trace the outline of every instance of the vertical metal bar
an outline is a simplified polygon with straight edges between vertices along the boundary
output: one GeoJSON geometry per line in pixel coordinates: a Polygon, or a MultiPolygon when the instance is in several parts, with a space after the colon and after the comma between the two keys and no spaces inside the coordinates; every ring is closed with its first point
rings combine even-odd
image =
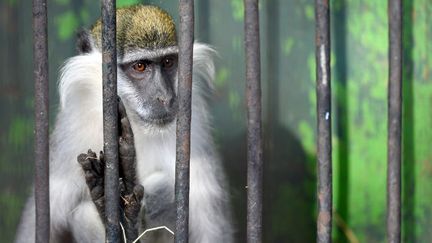
{"type": "Polygon", "coordinates": [[[34,60],[35,101],[35,199],[36,217],[35,242],[40,243],[44,243],[49,241],[50,229],[50,214],[49,191],[49,92],[48,69],[48,54],[47,31],[47,5],[46,0],[33,0],[33,10],[34,60]]]}
{"type": "Polygon", "coordinates": [[[263,170],[262,147],[261,105],[260,68],[260,46],[259,23],[258,0],[244,0],[245,10],[245,42],[246,64],[246,94],[248,110],[247,111],[247,178],[247,243],[257,243],[262,242],[262,176],[263,170]]]}
{"type": "Polygon", "coordinates": [[[176,210],[176,226],[175,243],[188,243],[189,219],[189,189],[190,141],[191,119],[191,105],[192,83],[193,52],[194,30],[194,0],[180,0],[179,7],[180,22],[179,29],[179,75],[178,93],[179,103],[179,111],[176,124],[176,169],[175,188],[176,210]]]}
{"type": "Polygon", "coordinates": [[[119,172],[118,165],[119,161],[118,154],[118,111],[117,88],[117,70],[116,35],[116,5],[115,0],[103,0],[102,5],[102,33],[103,91],[103,120],[104,156],[106,161],[105,172],[105,203],[106,225],[106,242],[120,242],[119,211],[119,172]]]}
{"type": "Polygon", "coordinates": [[[317,242],[323,243],[326,242],[331,242],[332,214],[332,159],[331,155],[332,151],[331,136],[331,84],[330,61],[330,25],[329,4],[329,0],[315,0],[315,7],[316,35],[316,74],[317,110],[317,149],[318,189],[317,193],[318,203],[317,234],[317,242]]]}
{"type": "Polygon", "coordinates": [[[389,72],[388,95],[388,156],[387,179],[387,238],[389,243],[397,243],[401,241],[401,152],[401,125],[402,103],[402,7],[403,9],[401,0],[388,0],[389,41],[389,72]]]}

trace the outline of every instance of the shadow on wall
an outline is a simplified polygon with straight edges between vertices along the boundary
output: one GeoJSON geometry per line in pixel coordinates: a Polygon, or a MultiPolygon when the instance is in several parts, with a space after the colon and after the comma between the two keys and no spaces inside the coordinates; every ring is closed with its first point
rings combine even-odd
{"type": "MultiPolygon", "coordinates": [[[[316,159],[308,157],[297,138],[288,130],[281,126],[277,125],[272,128],[273,134],[264,133],[264,186],[263,191],[264,195],[263,208],[263,242],[293,242],[314,242],[316,238],[315,213],[316,206],[315,193],[316,180],[312,169],[307,167],[309,161],[316,159]]],[[[246,181],[246,133],[228,139],[221,146],[221,150],[232,189],[233,215],[236,225],[236,242],[246,242],[246,191],[245,187],[246,181]]]]}

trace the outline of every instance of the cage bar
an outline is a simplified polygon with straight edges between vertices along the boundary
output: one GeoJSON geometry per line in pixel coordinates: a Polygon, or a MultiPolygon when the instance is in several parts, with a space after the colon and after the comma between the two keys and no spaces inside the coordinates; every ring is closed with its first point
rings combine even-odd
{"type": "Polygon", "coordinates": [[[397,243],[401,241],[401,131],[402,99],[402,10],[403,12],[401,0],[388,0],[389,41],[389,66],[388,101],[388,156],[387,179],[387,238],[389,243],[397,243]]]}
{"type": "Polygon", "coordinates": [[[106,234],[106,242],[120,242],[121,237],[119,224],[120,220],[119,204],[119,171],[118,166],[119,162],[118,151],[118,110],[117,87],[117,61],[116,38],[116,5],[115,0],[102,0],[102,57],[103,91],[103,134],[104,140],[105,174],[104,182],[105,194],[106,234]]]}
{"type": "Polygon", "coordinates": [[[332,214],[332,159],[331,155],[332,151],[331,136],[331,84],[330,61],[330,25],[329,4],[329,0],[315,0],[316,42],[316,71],[317,113],[317,150],[318,188],[317,192],[318,206],[317,231],[317,242],[322,243],[327,242],[331,242],[332,214]]]}
{"type": "Polygon", "coordinates": [[[260,66],[260,46],[258,0],[244,0],[245,12],[245,43],[246,65],[246,87],[247,111],[247,243],[253,243],[262,242],[262,176],[263,172],[262,145],[261,107],[260,66]]]}
{"type": "Polygon", "coordinates": [[[48,68],[48,55],[47,32],[47,5],[46,0],[33,0],[33,31],[34,71],[35,93],[35,203],[36,217],[35,242],[40,243],[44,243],[49,241],[50,229],[50,213],[49,190],[49,91],[48,68]]]}
{"type": "Polygon", "coordinates": [[[179,111],[176,123],[176,165],[175,188],[176,212],[176,224],[175,243],[188,243],[189,219],[189,191],[190,159],[190,141],[191,119],[191,105],[192,83],[193,52],[194,30],[194,0],[180,0],[179,5],[179,13],[180,19],[178,40],[179,50],[178,91],[179,111]]]}

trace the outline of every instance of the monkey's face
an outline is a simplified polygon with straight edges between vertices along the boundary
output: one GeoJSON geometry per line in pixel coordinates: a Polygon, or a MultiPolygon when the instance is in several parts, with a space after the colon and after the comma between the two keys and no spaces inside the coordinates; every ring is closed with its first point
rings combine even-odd
{"type": "MultiPolygon", "coordinates": [[[[118,93],[125,105],[129,116],[142,123],[149,125],[163,126],[172,122],[177,114],[177,99],[175,91],[177,84],[177,43],[175,23],[170,15],[165,11],[155,6],[143,5],[135,5],[130,7],[117,9],[116,39],[118,62],[118,93]]],[[[78,45],[80,53],[88,53],[95,49],[102,53],[102,22],[100,18],[93,26],[89,32],[85,31],[79,34],[78,45]]]]}
{"type": "Polygon", "coordinates": [[[177,65],[178,57],[176,52],[166,52],[162,54],[142,55],[137,55],[137,51],[132,55],[126,55],[123,62],[119,65],[119,86],[118,91],[120,96],[125,103],[129,112],[131,112],[143,122],[149,125],[157,125],[162,126],[172,122],[177,114],[177,98],[175,90],[177,85],[177,65]]]}

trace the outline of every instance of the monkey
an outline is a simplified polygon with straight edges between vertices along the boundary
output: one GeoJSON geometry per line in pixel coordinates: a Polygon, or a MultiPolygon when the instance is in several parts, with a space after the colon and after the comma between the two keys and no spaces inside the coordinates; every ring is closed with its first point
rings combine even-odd
{"type": "MultiPolygon", "coordinates": [[[[133,132],[136,155],[136,174],[138,183],[144,187],[143,208],[140,213],[145,225],[141,225],[141,232],[145,229],[160,226],[166,226],[173,230],[175,226],[175,208],[174,187],[175,181],[176,117],[178,110],[177,92],[178,80],[178,52],[176,28],[173,19],[167,12],[156,6],[141,4],[117,9],[117,32],[116,36],[118,69],[117,77],[118,83],[117,92],[123,103],[133,132]]],[[[67,60],[61,70],[59,81],[59,94],[60,104],[53,131],[50,138],[50,242],[105,242],[105,232],[103,223],[90,196],[85,180],[83,171],[77,161],[77,156],[90,148],[94,151],[101,151],[103,146],[102,103],[102,74],[101,21],[99,18],[89,30],[84,30],[79,34],[77,44],[79,53],[67,60]]],[[[207,104],[215,73],[214,58],[216,52],[208,45],[195,42],[193,48],[193,73],[190,172],[189,241],[193,243],[233,243],[233,234],[227,186],[220,159],[211,135],[211,119],[207,104]]],[[[34,242],[35,228],[35,217],[34,198],[32,194],[26,203],[17,232],[15,243],[34,242]]],[[[172,242],[174,237],[161,231],[145,237],[141,242],[172,242]]]]}

